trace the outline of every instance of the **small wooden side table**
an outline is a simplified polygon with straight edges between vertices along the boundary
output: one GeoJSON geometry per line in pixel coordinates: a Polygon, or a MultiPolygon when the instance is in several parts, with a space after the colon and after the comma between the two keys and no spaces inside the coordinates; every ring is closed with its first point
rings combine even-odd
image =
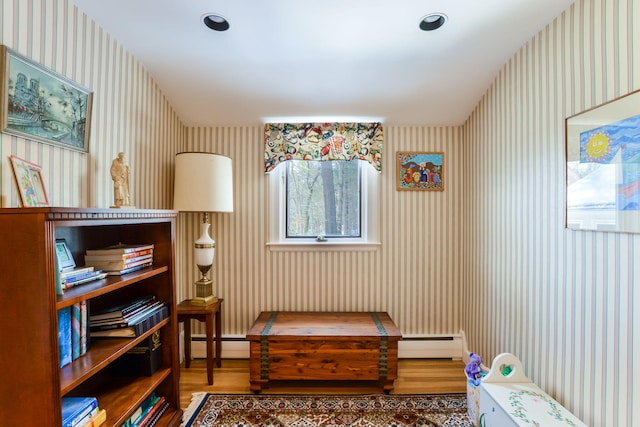
{"type": "Polygon", "coordinates": [[[206,306],[193,305],[190,300],[186,300],[177,305],[177,314],[178,322],[184,322],[184,328],[185,367],[189,369],[191,360],[191,324],[189,320],[194,319],[205,323],[206,327],[206,338],[207,376],[209,385],[213,385],[213,360],[214,356],[213,351],[214,325],[215,322],[215,359],[217,367],[221,367],[221,310],[223,299],[218,300],[206,306]]]}

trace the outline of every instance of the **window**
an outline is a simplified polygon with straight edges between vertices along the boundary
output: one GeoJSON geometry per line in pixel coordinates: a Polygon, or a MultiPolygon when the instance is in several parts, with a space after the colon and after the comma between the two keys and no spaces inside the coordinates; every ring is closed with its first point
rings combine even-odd
{"type": "Polygon", "coordinates": [[[315,250],[330,248],[335,251],[337,247],[348,248],[353,245],[367,250],[376,248],[375,235],[377,204],[377,182],[379,174],[366,162],[356,160],[346,161],[317,161],[291,160],[283,163],[270,173],[272,209],[272,241],[269,246],[278,251],[278,247],[305,246],[315,250]]]}
{"type": "Polygon", "coordinates": [[[327,238],[361,238],[361,192],[360,163],[352,161],[293,161],[285,163],[286,199],[285,220],[287,238],[316,238],[320,240],[327,238]]]}

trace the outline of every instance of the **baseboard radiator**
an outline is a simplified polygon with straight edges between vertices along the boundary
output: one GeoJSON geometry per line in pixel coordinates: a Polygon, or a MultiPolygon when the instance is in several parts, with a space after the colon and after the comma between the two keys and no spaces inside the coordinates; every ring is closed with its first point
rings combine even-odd
{"type": "MultiPolygon", "coordinates": [[[[460,334],[428,336],[404,336],[402,340],[398,342],[398,357],[408,359],[433,358],[437,358],[458,360],[463,359],[466,346],[464,333],[461,330],[460,334]]],[[[249,343],[244,336],[239,337],[229,336],[222,336],[222,359],[249,359],[249,343]]],[[[205,335],[201,334],[192,334],[192,358],[206,358],[206,350],[205,335]]],[[[183,360],[183,350],[181,347],[181,360],[183,360]]],[[[183,342],[182,335],[179,343],[183,342]]]]}

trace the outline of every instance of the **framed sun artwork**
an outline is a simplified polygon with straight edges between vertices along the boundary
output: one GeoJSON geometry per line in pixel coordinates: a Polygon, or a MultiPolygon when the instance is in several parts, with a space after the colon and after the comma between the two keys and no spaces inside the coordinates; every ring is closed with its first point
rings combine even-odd
{"type": "Polygon", "coordinates": [[[575,230],[589,230],[619,232],[640,233],[640,91],[636,91],[622,97],[567,118],[565,122],[566,160],[566,227],[575,230]]]}

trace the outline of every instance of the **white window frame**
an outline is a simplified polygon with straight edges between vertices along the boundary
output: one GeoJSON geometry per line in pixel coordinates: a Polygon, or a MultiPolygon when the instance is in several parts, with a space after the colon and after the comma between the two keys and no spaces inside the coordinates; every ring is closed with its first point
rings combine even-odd
{"type": "Polygon", "coordinates": [[[283,162],[269,173],[269,208],[270,240],[267,244],[271,251],[376,251],[381,244],[378,240],[378,200],[380,175],[369,163],[362,161],[360,170],[362,187],[361,192],[362,201],[361,224],[361,238],[338,238],[328,237],[323,241],[319,241],[315,238],[287,238],[286,233],[286,166],[283,162]]]}

